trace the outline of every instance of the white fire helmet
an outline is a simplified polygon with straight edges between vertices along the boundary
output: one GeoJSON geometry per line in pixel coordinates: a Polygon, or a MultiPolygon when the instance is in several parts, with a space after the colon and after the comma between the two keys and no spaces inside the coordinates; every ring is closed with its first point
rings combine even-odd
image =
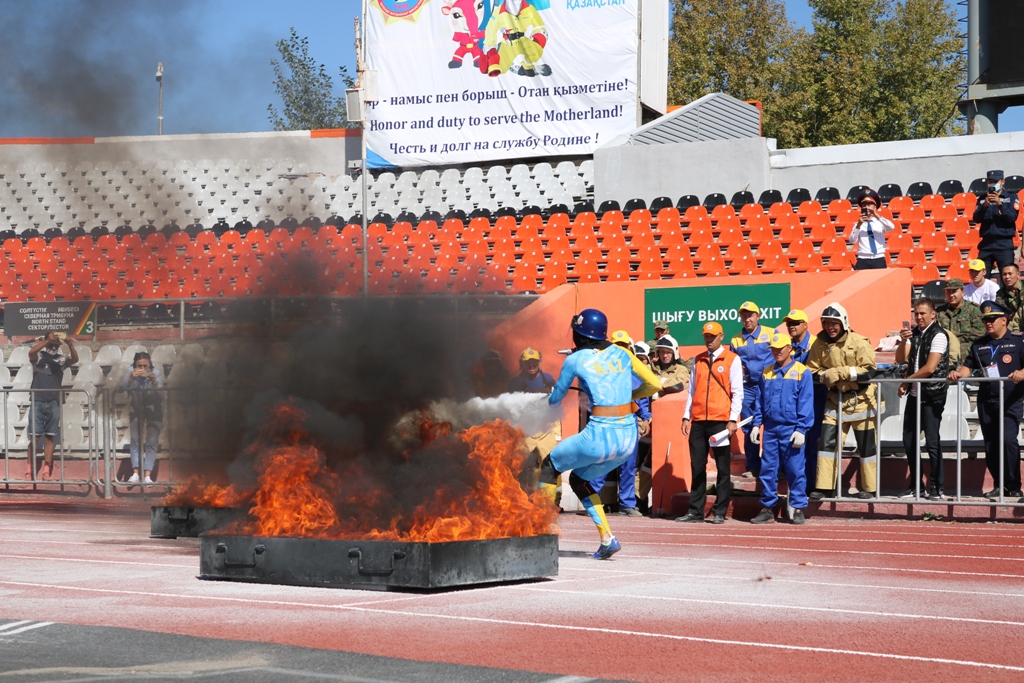
{"type": "Polygon", "coordinates": [[[841,324],[844,331],[848,331],[850,329],[847,311],[841,304],[834,302],[825,307],[821,314],[820,319],[823,320],[829,319],[838,320],[841,324]]]}
{"type": "Polygon", "coordinates": [[[671,348],[673,352],[673,356],[675,360],[679,359],[678,345],[675,339],[670,335],[666,334],[657,340],[654,351],[656,352],[662,348],[671,348]]]}
{"type": "Polygon", "coordinates": [[[650,348],[645,342],[641,341],[636,341],[633,346],[634,355],[641,356],[650,357],[650,348]]]}

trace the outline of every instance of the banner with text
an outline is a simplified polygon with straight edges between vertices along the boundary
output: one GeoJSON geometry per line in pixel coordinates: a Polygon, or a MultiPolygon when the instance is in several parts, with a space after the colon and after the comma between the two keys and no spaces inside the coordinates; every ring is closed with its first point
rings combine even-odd
{"type": "Polygon", "coordinates": [[[64,302],[8,303],[4,305],[4,332],[6,336],[42,336],[52,331],[66,333],[72,335],[93,335],[96,331],[96,304],[92,302],[64,302]]]}
{"type": "Polygon", "coordinates": [[[371,166],[439,165],[531,156],[590,154],[600,145],[636,127],[637,69],[637,0],[372,0],[367,23],[367,67],[378,72],[378,101],[367,109],[367,146],[371,166]]]}
{"type": "Polygon", "coordinates": [[[761,310],[760,324],[770,328],[777,327],[790,310],[790,283],[775,283],[759,285],[736,285],[645,289],[645,339],[654,339],[654,322],[667,320],[672,335],[681,346],[703,345],[702,326],[709,321],[719,322],[723,327],[725,345],[741,328],[738,313],[738,307],[748,300],[754,302],[761,310]]]}

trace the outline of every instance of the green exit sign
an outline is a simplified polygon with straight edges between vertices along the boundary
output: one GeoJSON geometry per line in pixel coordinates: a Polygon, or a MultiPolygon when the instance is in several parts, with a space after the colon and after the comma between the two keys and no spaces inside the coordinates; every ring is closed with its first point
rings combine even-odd
{"type": "Polygon", "coordinates": [[[790,310],[790,283],[774,283],[757,285],[730,285],[695,287],[655,288],[645,290],[645,338],[653,339],[654,322],[661,320],[668,321],[671,334],[681,346],[703,345],[702,327],[708,321],[720,322],[724,330],[726,344],[741,328],[738,313],[739,306],[746,301],[753,301],[761,310],[760,324],[773,328],[779,325],[790,310]]]}

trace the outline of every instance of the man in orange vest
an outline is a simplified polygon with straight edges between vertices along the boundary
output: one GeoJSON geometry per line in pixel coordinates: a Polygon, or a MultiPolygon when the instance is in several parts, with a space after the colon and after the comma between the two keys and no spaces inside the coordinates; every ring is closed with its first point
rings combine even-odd
{"type": "MultiPolygon", "coordinates": [[[[676,522],[703,522],[705,517],[707,474],[706,469],[711,437],[724,430],[728,430],[730,439],[737,429],[737,422],[743,406],[744,392],[742,362],[732,350],[722,346],[723,329],[718,322],[707,322],[702,329],[706,351],[696,356],[688,387],[689,393],[682,423],[682,433],[688,437],[691,463],[691,490],[689,510],[685,516],[677,518],[676,522]]],[[[717,471],[716,493],[713,524],[724,524],[731,490],[731,451],[729,439],[724,444],[713,448],[717,471]]]]}

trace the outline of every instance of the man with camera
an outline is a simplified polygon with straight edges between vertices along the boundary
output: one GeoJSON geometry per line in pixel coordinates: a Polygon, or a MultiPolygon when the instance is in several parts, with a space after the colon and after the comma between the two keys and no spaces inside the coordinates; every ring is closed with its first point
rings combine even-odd
{"type": "Polygon", "coordinates": [[[989,273],[1000,272],[1003,267],[1015,262],[1013,238],[1016,234],[1016,223],[1019,207],[1019,202],[1016,193],[1005,191],[1003,181],[1004,175],[1002,170],[991,170],[987,172],[987,193],[980,197],[975,209],[972,220],[980,225],[979,232],[981,239],[978,246],[978,258],[986,263],[989,273]]]}
{"type": "Polygon", "coordinates": [[[880,197],[874,190],[864,189],[858,196],[857,201],[861,214],[848,239],[849,244],[856,244],[857,259],[854,270],[887,268],[885,234],[897,229],[893,222],[877,213],[881,203],[880,197]]]}
{"type": "Polygon", "coordinates": [[[133,473],[127,482],[133,484],[140,483],[140,467],[144,473],[143,484],[152,484],[152,471],[155,465],[158,444],[163,422],[163,403],[160,391],[164,388],[164,380],[161,370],[153,365],[150,355],[145,352],[137,352],[134,357],[131,371],[126,373],[119,384],[119,390],[128,390],[130,423],[129,428],[130,441],[129,446],[133,473]],[[144,462],[140,462],[140,447],[144,447],[144,462]],[[140,443],[141,432],[144,427],[144,443],[140,443]]]}
{"type": "Polygon", "coordinates": [[[31,480],[35,473],[34,458],[38,450],[39,439],[44,440],[44,461],[41,472],[42,480],[50,480],[53,473],[53,459],[55,446],[59,437],[61,413],[59,390],[63,381],[64,369],[79,362],[78,354],[72,338],[53,330],[36,343],[29,351],[29,360],[33,367],[32,391],[29,424],[31,437],[28,452],[28,467],[25,478],[31,480]],[[62,341],[68,345],[69,355],[61,353],[62,341]]]}

